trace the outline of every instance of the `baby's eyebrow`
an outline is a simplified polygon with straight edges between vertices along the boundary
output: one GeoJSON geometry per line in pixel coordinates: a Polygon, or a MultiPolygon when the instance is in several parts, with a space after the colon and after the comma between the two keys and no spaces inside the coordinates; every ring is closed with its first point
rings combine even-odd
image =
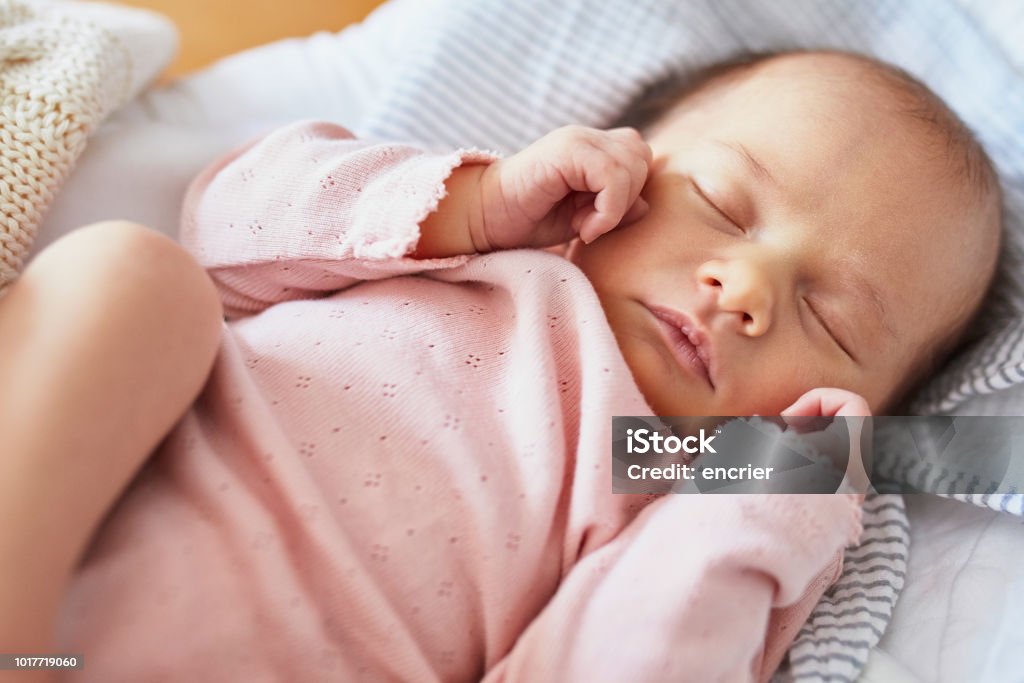
{"type": "Polygon", "coordinates": [[[779,184],[769,169],[745,146],[741,143],[735,142],[730,142],[716,141],[718,145],[735,153],[741,158],[755,177],[775,184],[779,184]]]}

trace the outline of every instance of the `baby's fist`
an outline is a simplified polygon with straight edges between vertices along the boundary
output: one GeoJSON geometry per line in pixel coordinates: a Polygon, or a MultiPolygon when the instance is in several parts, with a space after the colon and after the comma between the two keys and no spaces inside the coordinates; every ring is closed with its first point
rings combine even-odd
{"type": "Polygon", "coordinates": [[[854,416],[865,417],[871,416],[870,408],[866,400],[861,396],[850,391],[834,388],[816,388],[805,393],[794,403],[782,411],[781,415],[785,417],[850,417],[854,416]]]}
{"type": "Polygon", "coordinates": [[[830,453],[826,451],[821,454],[834,456],[834,464],[845,471],[838,493],[853,493],[858,503],[862,503],[866,493],[872,489],[868,472],[871,460],[871,411],[868,403],[862,396],[846,390],[831,388],[818,388],[807,392],[791,405],[782,411],[783,419],[800,433],[820,417],[844,417],[849,436],[848,449],[843,452],[830,453]]]}
{"type": "Polygon", "coordinates": [[[480,178],[482,225],[476,226],[471,235],[477,251],[522,247],[542,248],[563,243],[578,235],[587,243],[619,225],[633,222],[647,213],[647,204],[640,196],[652,159],[651,149],[634,128],[619,128],[606,131],[579,126],[567,126],[551,132],[515,155],[491,164],[480,178]]]}

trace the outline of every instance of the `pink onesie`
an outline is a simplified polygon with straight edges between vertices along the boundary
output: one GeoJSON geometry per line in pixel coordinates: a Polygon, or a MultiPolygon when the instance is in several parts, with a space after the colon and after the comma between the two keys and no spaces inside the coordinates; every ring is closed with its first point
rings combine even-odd
{"type": "Polygon", "coordinates": [[[279,130],[211,166],[195,181],[186,200],[181,240],[216,280],[229,316],[219,357],[204,392],[150,459],[96,536],[62,606],[58,637],[62,651],[84,653],[85,667],[66,676],[74,681],[506,681],[545,682],[766,680],[820,594],[837,575],[844,547],[859,537],[859,507],[850,496],[631,496],[611,494],[611,416],[651,414],[623,359],[589,281],[572,263],[553,253],[527,249],[432,260],[412,260],[421,222],[437,205],[453,167],[494,158],[476,150],[433,155],[413,146],[358,141],[336,124],[302,121],[279,130]]]}

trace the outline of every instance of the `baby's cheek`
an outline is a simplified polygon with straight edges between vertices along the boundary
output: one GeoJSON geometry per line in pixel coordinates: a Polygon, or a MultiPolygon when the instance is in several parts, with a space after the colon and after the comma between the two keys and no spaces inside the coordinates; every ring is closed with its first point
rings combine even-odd
{"type": "Polygon", "coordinates": [[[627,339],[621,347],[637,385],[649,405],[657,415],[684,415],[719,414],[715,406],[699,397],[691,386],[680,382],[676,372],[654,348],[640,341],[627,339]]]}
{"type": "Polygon", "coordinates": [[[744,382],[745,398],[741,399],[744,411],[736,414],[778,415],[805,393],[818,387],[842,387],[848,380],[841,368],[818,357],[811,350],[790,345],[790,352],[783,351],[777,354],[764,354],[753,363],[744,382]]]}

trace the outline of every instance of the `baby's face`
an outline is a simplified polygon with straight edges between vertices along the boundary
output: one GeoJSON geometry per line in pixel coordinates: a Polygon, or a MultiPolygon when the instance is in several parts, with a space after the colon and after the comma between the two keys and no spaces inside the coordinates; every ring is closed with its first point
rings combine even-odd
{"type": "Polygon", "coordinates": [[[656,159],[643,194],[652,208],[642,221],[609,232],[590,245],[575,244],[568,255],[592,281],[625,358],[650,405],[660,415],[727,415],[776,414],[812,387],[840,387],[862,394],[876,412],[895,397],[920,354],[966,319],[977,296],[987,257],[966,232],[961,192],[937,150],[901,114],[879,113],[879,94],[859,86],[852,76],[808,56],[778,59],[749,74],[728,77],[665,118],[648,136],[656,159]]]}

